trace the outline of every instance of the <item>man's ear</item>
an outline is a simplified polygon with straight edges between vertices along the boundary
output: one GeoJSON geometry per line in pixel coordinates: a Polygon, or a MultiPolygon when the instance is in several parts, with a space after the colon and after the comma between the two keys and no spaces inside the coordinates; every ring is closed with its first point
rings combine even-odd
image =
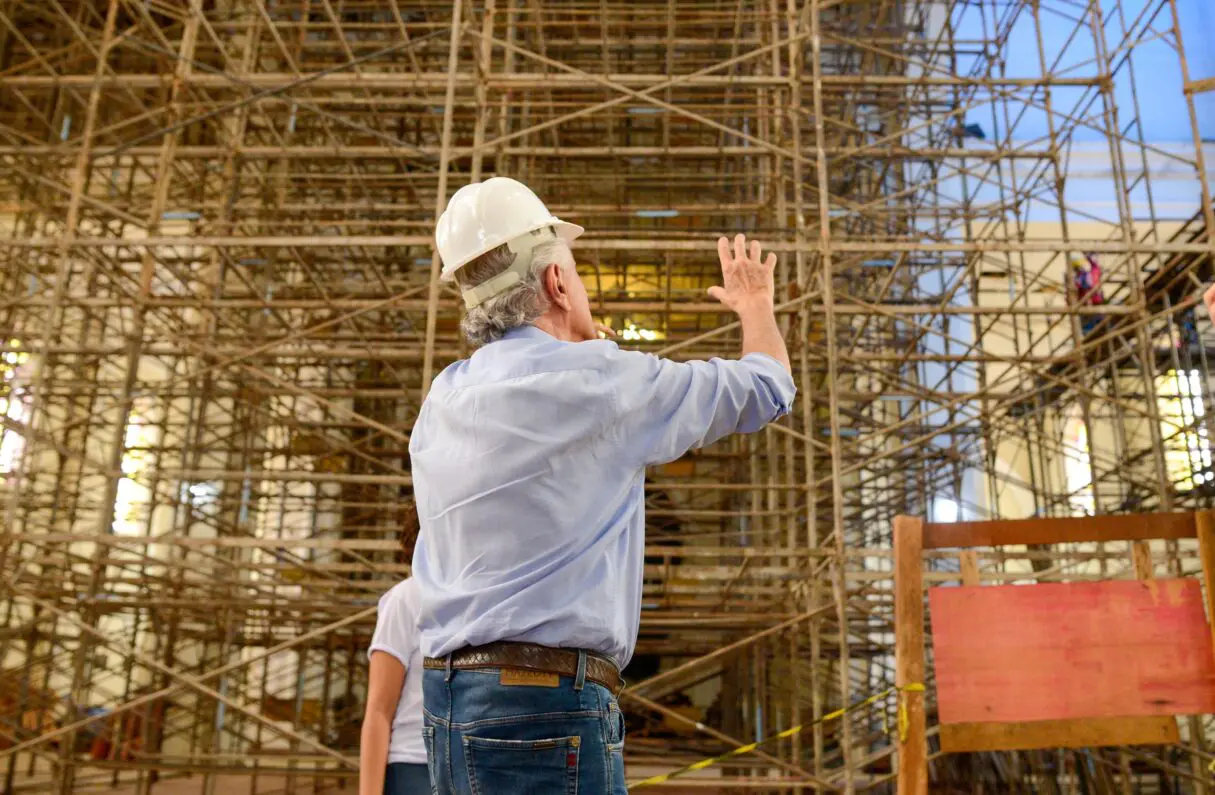
{"type": "Polygon", "coordinates": [[[564,279],[564,270],[560,264],[552,263],[546,267],[543,280],[544,286],[549,299],[554,304],[564,309],[570,309],[570,302],[567,286],[564,279]]]}

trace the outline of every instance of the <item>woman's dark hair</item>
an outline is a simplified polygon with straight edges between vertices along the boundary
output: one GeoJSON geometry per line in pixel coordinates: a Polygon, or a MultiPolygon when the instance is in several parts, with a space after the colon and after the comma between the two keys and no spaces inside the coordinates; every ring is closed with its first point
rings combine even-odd
{"type": "Polygon", "coordinates": [[[406,499],[401,506],[399,542],[400,546],[400,562],[411,563],[416,543],[420,530],[420,521],[417,514],[416,503],[411,499],[406,499]]]}

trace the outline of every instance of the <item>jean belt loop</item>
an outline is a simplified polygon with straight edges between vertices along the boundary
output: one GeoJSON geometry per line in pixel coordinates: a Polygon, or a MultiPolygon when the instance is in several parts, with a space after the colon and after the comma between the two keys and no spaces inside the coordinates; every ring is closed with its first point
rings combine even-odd
{"type": "Polygon", "coordinates": [[[574,685],[574,691],[581,691],[584,687],[586,679],[587,657],[587,652],[584,650],[578,650],[578,657],[577,670],[574,685]]]}
{"type": "Polygon", "coordinates": [[[452,676],[453,669],[452,664],[452,656],[449,652],[445,659],[445,682],[450,683],[452,676]]]}

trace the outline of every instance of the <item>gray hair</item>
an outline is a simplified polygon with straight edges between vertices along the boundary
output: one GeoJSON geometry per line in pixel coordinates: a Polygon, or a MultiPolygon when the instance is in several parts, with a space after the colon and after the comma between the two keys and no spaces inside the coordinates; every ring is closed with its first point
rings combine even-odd
{"type": "MultiPolygon", "coordinates": [[[[556,263],[565,268],[574,268],[573,256],[567,243],[561,240],[554,240],[536,246],[531,253],[531,262],[524,280],[505,291],[486,300],[467,312],[461,323],[461,328],[470,345],[479,347],[500,339],[511,329],[525,325],[542,316],[550,308],[550,302],[542,284],[542,275],[550,264],[556,263]]],[[[504,244],[478,257],[457,271],[455,277],[461,290],[478,285],[503,272],[514,263],[516,255],[504,244]]]]}

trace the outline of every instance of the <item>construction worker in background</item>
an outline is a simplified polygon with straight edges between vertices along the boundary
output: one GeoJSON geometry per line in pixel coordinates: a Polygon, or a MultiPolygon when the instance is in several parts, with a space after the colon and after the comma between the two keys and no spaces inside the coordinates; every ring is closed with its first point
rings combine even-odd
{"type": "MultiPolygon", "coordinates": [[[[422,657],[419,646],[419,619],[420,603],[416,581],[411,577],[394,586],[379,601],[376,625],[369,650],[368,696],[361,732],[359,782],[359,795],[429,795],[431,788],[422,733],[422,657]]],[[[406,504],[400,540],[404,562],[412,558],[418,530],[416,509],[406,504]]]]}
{"type": "MultiPolygon", "coordinates": [[[[1102,287],[1102,270],[1095,256],[1089,252],[1084,258],[1076,257],[1071,260],[1072,269],[1071,296],[1073,306],[1086,307],[1104,306],[1105,302],[1102,287]]],[[[1096,314],[1083,314],[1081,318],[1082,333],[1086,336],[1099,324],[1103,316],[1096,314]]]]}
{"type": "Polygon", "coordinates": [[[554,217],[531,190],[515,180],[498,177],[457,190],[435,228],[443,279],[454,280],[468,309],[461,328],[478,351],[441,372],[424,402],[410,438],[412,471],[422,530],[413,563],[422,598],[424,733],[436,794],[550,795],[567,792],[624,794],[624,722],[616,699],[638,636],[644,553],[644,470],[733,433],[756,431],[788,412],[795,394],[786,347],[774,315],[773,254],[763,260],[759,244],[739,236],[717,242],[724,284],[709,293],[738,315],[742,331],[741,358],[680,363],[622,349],[601,339],[569,245],[584,229],[554,217]]]}

